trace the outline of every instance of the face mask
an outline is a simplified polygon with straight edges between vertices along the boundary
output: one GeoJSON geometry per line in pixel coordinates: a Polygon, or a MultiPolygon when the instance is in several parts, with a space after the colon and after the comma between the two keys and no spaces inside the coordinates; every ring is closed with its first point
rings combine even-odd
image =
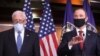
{"type": "Polygon", "coordinates": [[[85,24],[85,20],[83,19],[74,19],[74,25],[77,27],[81,27],[85,24]]]}
{"type": "Polygon", "coordinates": [[[14,25],[14,29],[17,31],[22,31],[24,29],[24,25],[19,23],[15,24],[14,25]]]}

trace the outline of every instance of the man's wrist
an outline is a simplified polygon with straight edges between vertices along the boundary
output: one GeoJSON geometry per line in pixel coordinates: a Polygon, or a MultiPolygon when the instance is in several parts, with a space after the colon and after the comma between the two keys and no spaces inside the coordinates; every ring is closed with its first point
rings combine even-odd
{"type": "Polygon", "coordinates": [[[67,44],[70,46],[72,46],[73,45],[71,41],[67,44]]]}
{"type": "Polygon", "coordinates": [[[71,50],[73,45],[71,44],[73,43],[69,42],[68,45],[69,50],[71,50]]]}

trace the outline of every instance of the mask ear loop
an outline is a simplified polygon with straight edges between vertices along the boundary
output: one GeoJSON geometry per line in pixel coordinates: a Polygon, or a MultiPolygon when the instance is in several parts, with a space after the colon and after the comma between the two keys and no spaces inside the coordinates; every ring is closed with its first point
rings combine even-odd
{"type": "Polygon", "coordinates": [[[88,21],[88,16],[86,14],[85,21],[88,21]]]}
{"type": "Polygon", "coordinates": [[[86,14],[85,20],[86,24],[85,22],[86,25],[88,21],[88,18],[86,14]]]}

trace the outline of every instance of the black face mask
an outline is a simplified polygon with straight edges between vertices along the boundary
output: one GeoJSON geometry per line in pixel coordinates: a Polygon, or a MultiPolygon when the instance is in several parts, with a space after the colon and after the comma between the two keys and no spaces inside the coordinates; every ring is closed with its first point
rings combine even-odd
{"type": "Polygon", "coordinates": [[[79,28],[80,27],[84,25],[85,23],[85,19],[74,19],[74,25],[79,28]]]}

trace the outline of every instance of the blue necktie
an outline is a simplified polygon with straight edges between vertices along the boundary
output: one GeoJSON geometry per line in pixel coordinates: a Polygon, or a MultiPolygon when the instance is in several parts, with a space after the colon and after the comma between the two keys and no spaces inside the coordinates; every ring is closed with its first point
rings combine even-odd
{"type": "Polygon", "coordinates": [[[19,54],[21,49],[22,43],[22,39],[20,34],[22,33],[20,32],[18,32],[17,41],[17,49],[19,54]]]}

